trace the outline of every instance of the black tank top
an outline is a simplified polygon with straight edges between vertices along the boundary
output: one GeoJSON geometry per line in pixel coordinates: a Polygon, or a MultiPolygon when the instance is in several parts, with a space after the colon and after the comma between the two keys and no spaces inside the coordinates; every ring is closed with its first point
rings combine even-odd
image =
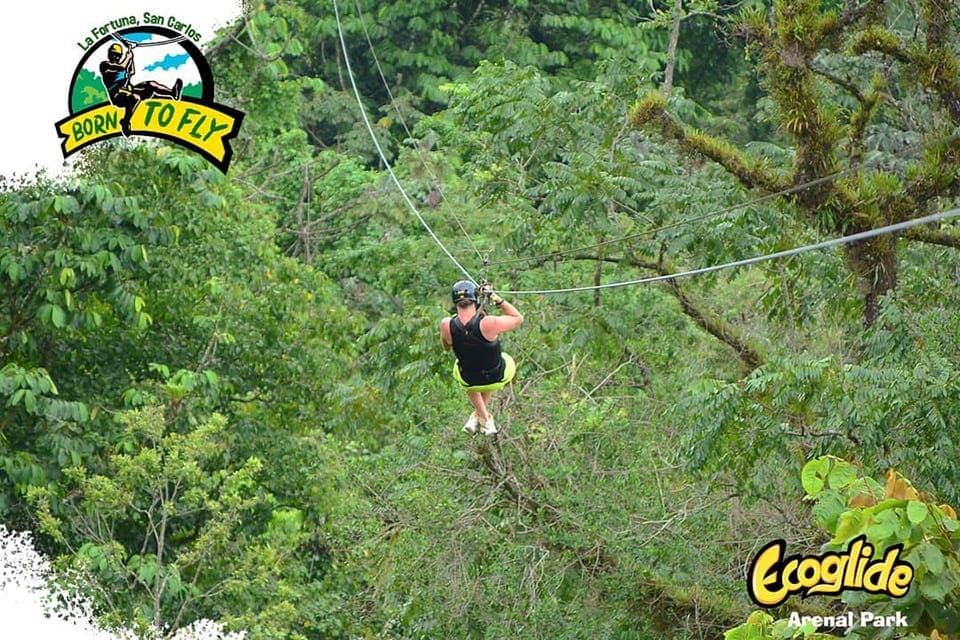
{"type": "Polygon", "coordinates": [[[471,386],[490,384],[502,380],[505,366],[503,361],[501,348],[498,338],[491,341],[483,336],[480,329],[481,314],[478,313],[464,325],[455,314],[451,319],[450,328],[454,351],[458,359],[461,376],[466,383],[471,386]]]}

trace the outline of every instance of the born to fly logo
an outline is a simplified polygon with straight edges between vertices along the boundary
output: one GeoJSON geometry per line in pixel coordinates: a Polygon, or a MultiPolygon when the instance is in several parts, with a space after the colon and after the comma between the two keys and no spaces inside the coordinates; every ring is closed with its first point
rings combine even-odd
{"type": "Polygon", "coordinates": [[[243,113],[214,101],[214,85],[209,65],[197,45],[201,35],[191,27],[170,16],[165,17],[144,13],[141,18],[128,16],[91,29],[84,43],[77,43],[85,52],[75,70],[69,90],[69,116],[56,123],[64,158],[87,146],[113,137],[138,135],[164,138],[198,152],[226,174],[232,155],[229,141],[236,136],[243,118],[243,113]]]}

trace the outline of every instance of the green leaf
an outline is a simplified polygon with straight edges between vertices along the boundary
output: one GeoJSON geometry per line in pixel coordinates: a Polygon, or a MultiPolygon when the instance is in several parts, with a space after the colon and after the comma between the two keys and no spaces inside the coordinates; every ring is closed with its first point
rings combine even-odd
{"type": "Polygon", "coordinates": [[[841,514],[835,535],[831,542],[838,543],[846,542],[864,532],[869,520],[862,511],[857,510],[853,510],[841,514]]]}
{"type": "Polygon", "coordinates": [[[23,398],[24,406],[26,411],[32,414],[36,413],[37,398],[33,392],[29,390],[24,390],[23,398]]]}
{"type": "Polygon", "coordinates": [[[922,502],[914,500],[909,500],[907,504],[906,512],[909,521],[913,524],[918,524],[924,521],[928,514],[928,508],[926,504],[922,502]]]}
{"type": "Polygon", "coordinates": [[[882,512],[879,516],[875,517],[873,525],[867,528],[866,533],[869,539],[879,542],[891,537],[896,530],[899,523],[899,519],[895,511],[889,510],[882,512]]]}
{"type": "Polygon", "coordinates": [[[946,566],[945,559],[941,550],[937,546],[925,541],[919,544],[910,552],[910,560],[926,567],[928,574],[942,574],[946,566]]]}
{"type": "Polygon", "coordinates": [[[140,579],[147,583],[151,583],[156,575],[156,561],[152,558],[142,558],[139,567],[138,575],[140,579]]]}
{"type": "Polygon", "coordinates": [[[802,468],[801,477],[802,485],[807,494],[814,497],[824,489],[824,481],[829,470],[830,458],[822,457],[810,461],[802,468]]]}
{"type": "Polygon", "coordinates": [[[739,626],[729,630],[724,633],[724,640],[763,640],[765,637],[763,630],[766,625],[755,624],[748,622],[739,626]]]}
{"type": "Polygon", "coordinates": [[[56,305],[52,305],[51,314],[51,321],[53,325],[57,328],[62,328],[66,322],[66,318],[64,312],[62,308],[56,305]]]}
{"type": "Polygon", "coordinates": [[[831,488],[840,489],[845,488],[853,483],[857,477],[857,472],[854,466],[842,461],[836,461],[828,476],[828,483],[831,488]]]}
{"type": "Polygon", "coordinates": [[[811,512],[817,524],[828,531],[832,531],[836,529],[838,518],[848,509],[847,504],[841,495],[835,492],[821,493],[816,505],[812,508],[811,512]]]}
{"type": "Polygon", "coordinates": [[[24,393],[25,395],[26,389],[21,388],[16,391],[10,398],[8,401],[8,406],[15,406],[22,400],[24,393]]]}
{"type": "Polygon", "coordinates": [[[951,590],[952,584],[947,575],[928,574],[919,584],[919,589],[922,596],[939,602],[943,601],[945,597],[951,590]]]}
{"type": "Polygon", "coordinates": [[[65,267],[61,269],[59,276],[59,281],[61,285],[67,287],[72,286],[76,279],[75,274],[73,269],[69,267],[65,267]]]}
{"type": "Polygon", "coordinates": [[[956,520],[953,519],[948,516],[944,515],[941,521],[941,526],[948,532],[953,532],[960,528],[960,523],[956,520]]]}

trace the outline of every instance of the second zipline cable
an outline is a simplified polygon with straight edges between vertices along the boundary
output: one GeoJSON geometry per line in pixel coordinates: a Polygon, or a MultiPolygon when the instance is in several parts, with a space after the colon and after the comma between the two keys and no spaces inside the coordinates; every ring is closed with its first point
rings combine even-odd
{"type": "Polygon", "coordinates": [[[958,216],[960,212],[960,207],[917,218],[813,244],[727,263],[670,274],[661,275],[627,281],[596,285],[556,289],[530,290],[503,290],[498,293],[511,295],[572,293],[653,283],[709,273],[726,269],[750,265],[765,261],[784,258],[799,254],[855,242],[958,216]]]}
{"type": "Polygon", "coordinates": [[[337,0],[332,0],[340,41],[348,76],[355,96],[359,106],[362,118],[382,162],[407,204],[425,229],[445,254],[470,281],[474,282],[473,278],[469,273],[446,248],[419,212],[397,178],[374,132],[369,120],[353,74],[342,26],[337,0]]]}

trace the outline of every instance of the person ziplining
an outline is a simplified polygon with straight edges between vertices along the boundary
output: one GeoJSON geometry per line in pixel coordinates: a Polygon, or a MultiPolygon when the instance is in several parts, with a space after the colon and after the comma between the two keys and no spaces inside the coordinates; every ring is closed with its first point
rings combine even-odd
{"type": "Polygon", "coordinates": [[[143,100],[155,97],[179,100],[183,84],[181,79],[177,79],[172,88],[154,81],[144,81],[135,85],[130,81],[135,72],[133,53],[134,43],[127,43],[126,53],[119,42],[115,42],[108,48],[107,59],[99,63],[102,80],[110,100],[113,105],[124,109],[124,116],[119,122],[123,136],[129,136],[131,119],[137,107],[143,100]]]}
{"type": "Polygon", "coordinates": [[[481,424],[481,434],[492,435],[497,433],[495,422],[489,411],[489,404],[492,393],[509,383],[515,375],[516,365],[510,355],[502,351],[499,335],[516,328],[522,324],[523,316],[517,309],[494,292],[491,284],[484,284],[481,288],[471,281],[463,280],[454,284],[452,290],[452,300],[456,307],[456,313],[451,317],[442,319],[440,327],[441,344],[444,350],[453,350],[456,356],[453,368],[453,377],[464,390],[474,409],[462,429],[466,434],[474,434],[481,424]],[[501,310],[504,314],[500,316],[487,315],[481,297],[501,310]]]}

